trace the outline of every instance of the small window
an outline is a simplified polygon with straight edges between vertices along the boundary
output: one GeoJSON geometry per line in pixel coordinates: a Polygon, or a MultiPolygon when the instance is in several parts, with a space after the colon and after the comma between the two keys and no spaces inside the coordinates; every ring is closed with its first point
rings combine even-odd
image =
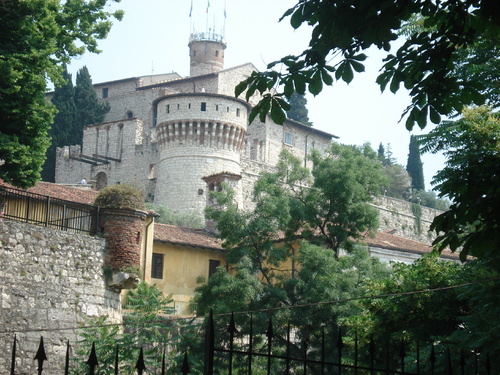
{"type": "Polygon", "coordinates": [[[215,52],[215,56],[218,57],[219,56],[219,52],[217,49],[215,52]]]}
{"type": "Polygon", "coordinates": [[[197,56],[196,55],[196,50],[193,50],[193,57],[197,56]]]}
{"type": "Polygon", "coordinates": [[[292,133],[286,132],[284,134],[284,143],[288,145],[292,145],[293,143],[293,137],[292,133]]]}
{"type": "Polygon", "coordinates": [[[191,103],[188,104],[188,109],[191,109],[191,103]]]}
{"type": "Polygon", "coordinates": [[[206,102],[201,102],[201,111],[206,111],[206,102]]]}
{"type": "Polygon", "coordinates": [[[220,110],[219,109],[219,105],[216,105],[216,111],[220,110]]]}
{"type": "Polygon", "coordinates": [[[126,116],[127,114],[127,119],[132,119],[133,117],[133,112],[131,111],[127,111],[126,116]]]}
{"type": "Polygon", "coordinates": [[[236,109],[236,116],[239,117],[240,117],[240,109],[238,109],[240,108],[236,109]]]}
{"type": "Polygon", "coordinates": [[[152,278],[158,279],[162,279],[163,277],[163,262],[164,254],[154,253],[152,255],[151,277],[152,278]]]}
{"type": "Polygon", "coordinates": [[[170,113],[170,106],[168,103],[166,106],[166,113],[170,113]]]}
{"type": "Polygon", "coordinates": [[[227,108],[227,113],[231,112],[230,111],[230,108],[228,106],[227,108]]]}
{"type": "Polygon", "coordinates": [[[106,88],[102,88],[102,98],[108,98],[108,96],[109,92],[107,86],[106,88]]]}
{"type": "Polygon", "coordinates": [[[177,104],[177,110],[181,109],[180,108],[180,104],[177,104]]]}
{"type": "Polygon", "coordinates": [[[208,277],[211,277],[217,271],[217,267],[219,267],[221,262],[218,260],[214,260],[210,259],[209,262],[209,272],[208,277]]]}

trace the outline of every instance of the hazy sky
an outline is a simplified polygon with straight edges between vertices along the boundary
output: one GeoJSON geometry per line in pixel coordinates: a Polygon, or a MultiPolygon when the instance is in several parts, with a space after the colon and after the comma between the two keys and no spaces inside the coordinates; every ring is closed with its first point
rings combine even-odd
{"type": "MultiPolygon", "coordinates": [[[[289,54],[298,54],[307,47],[311,29],[306,25],[294,31],[287,18],[278,24],[279,19],[284,12],[295,4],[296,0],[254,0],[250,1],[232,0],[210,0],[207,14],[208,0],[123,0],[113,7],[125,10],[124,20],[115,23],[108,37],[99,43],[102,54],[86,54],[71,64],[69,70],[74,79],[79,68],[87,65],[94,83],[109,81],[117,79],[170,72],[176,72],[182,76],[189,76],[189,57],[188,42],[191,31],[202,32],[214,30],[217,34],[224,33],[227,43],[225,54],[225,68],[251,62],[260,70],[264,70],[267,64],[289,54]],[[192,7],[192,17],[188,17],[192,7]]],[[[398,123],[403,111],[410,102],[406,93],[402,91],[395,95],[389,92],[381,93],[375,81],[383,54],[375,49],[367,53],[366,73],[356,74],[350,85],[340,82],[334,82],[333,86],[325,88],[317,97],[307,95],[309,116],[315,127],[338,136],[341,143],[359,145],[369,141],[376,151],[380,143],[389,145],[398,163],[406,167],[410,134],[404,127],[404,122],[398,123]]],[[[444,165],[442,156],[423,155],[426,188],[429,189],[432,176],[444,165]]]]}

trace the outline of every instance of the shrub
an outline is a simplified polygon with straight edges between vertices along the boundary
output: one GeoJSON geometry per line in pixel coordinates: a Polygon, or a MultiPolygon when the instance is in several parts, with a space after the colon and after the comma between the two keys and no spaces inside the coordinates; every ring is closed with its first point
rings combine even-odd
{"type": "Polygon", "coordinates": [[[100,191],[95,200],[94,205],[104,208],[130,209],[135,210],[145,210],[144,197],[142,192],[136,188],[126,185],[113,185],[105,188],[100,191]]]}

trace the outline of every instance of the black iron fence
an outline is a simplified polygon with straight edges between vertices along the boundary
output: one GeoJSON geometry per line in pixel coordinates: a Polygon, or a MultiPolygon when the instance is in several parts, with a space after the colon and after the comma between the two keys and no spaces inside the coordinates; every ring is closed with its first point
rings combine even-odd
{"type": "Polygon", "coordinates": [[[10,188],[0,188],[0,219],[5,218],[23,222],[67,231],[82,232],[93,234],[97,233],[97,228],[99,208],[94,206],[53,198],[16,189],[10,188]]]}
{"type": "MultiPolygon", "coordinates": [[[[265,332],[256,332],[252,319],[245,322],[246,330],[242,332],[232,315],[228,324],[216,325],[211,313],[205,325],[205,349],[203,361],[204,369],[190,368],[190,358],[187,353],[183,354],[183,361],[174,368],[166,362],[165,352],[161,358],[145,358],[145,352],[141,348],[134,367],[137,374],[184,374],[225,375],[304,374],[363,375],[383,374],[406,375],[431,374],[462,374],[487,375],[500,374],[499,369],[491,368],[489,356],[472,351],[466,352],[462,350],[457,352],[440,345],[431,345],[423,350],[402,341],[393,346],[388,342],[379,346],[372,340],[362,345],[357,339],[343,335],[341,330],[327,334],[322,329],[319,337],[314,338],[298,334],[290,324],[286,327],[274,327],[271,318],[265,332]],[[147,362],[160,364],[155,369],[146,367],[147,362]]],[[[86,362],[86,374],[92,375],[102,373],[99,364],[101,359],[96,356],[96,345],[100,344],[95,342],[89,350],[90,354],[86,362]]],[[[42,336],[35,358],[37,373],[41,375],[47,356],[42,336]]],[[[114,366],[112,370],[115,375],[120,373],[120,352],[118,346],[114,352],[114,366]]],[[[14,338],[11,362],[11,375],[16,374],[16,338],[14,338]]],[[[70,374],[70,344],[68,340],[64,368],[64,374],[70,374]]]]}

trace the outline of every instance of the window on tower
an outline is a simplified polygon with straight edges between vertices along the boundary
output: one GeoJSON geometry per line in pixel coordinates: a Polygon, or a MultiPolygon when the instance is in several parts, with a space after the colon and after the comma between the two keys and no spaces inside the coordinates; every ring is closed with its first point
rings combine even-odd
{"type": "Polygon", "coordinates": [[[201,102],[201,111],[206,111],[206,102],[201,102]]]}

